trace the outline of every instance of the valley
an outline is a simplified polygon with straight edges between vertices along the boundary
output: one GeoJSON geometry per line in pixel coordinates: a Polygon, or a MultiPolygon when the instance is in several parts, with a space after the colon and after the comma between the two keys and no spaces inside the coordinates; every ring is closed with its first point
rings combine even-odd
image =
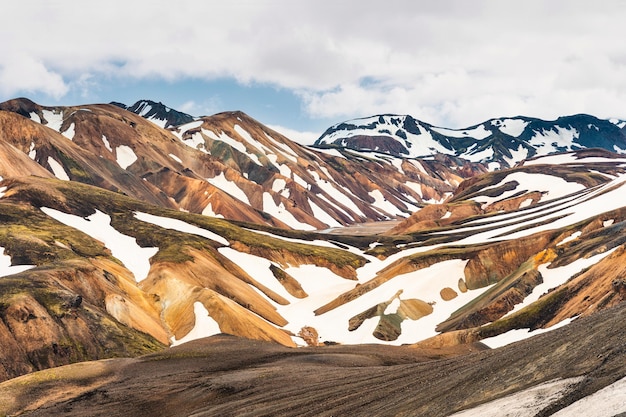
{"type": "MultiPolygon", "coordinates": [[[[626,378],[622,317],[626,296],[626,192],[625,125],[580,114],[549,121],[521,117],[496,119],[465,129],[445,129],[405,116],[384,115],[344,122],[328,129],[313,146],[299,145],[240,111],[195,118],[151,101],[46,108],[25,98],[0,103],[0,382],[0,415],[112,415],[150,413],[156,415],[449,415],[482,406],[480,415],[499,415],[496,401],[511,397],[531,404],[515,415],[574,415],[581,400],[626,378]]],[[[623,398],[616,395],[607,416],[625,412],[623,398]]]]}

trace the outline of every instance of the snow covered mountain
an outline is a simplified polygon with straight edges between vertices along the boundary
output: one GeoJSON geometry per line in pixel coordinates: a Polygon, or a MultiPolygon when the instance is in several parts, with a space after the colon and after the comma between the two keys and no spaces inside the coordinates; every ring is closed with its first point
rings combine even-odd
{"type": "Polygon", "coordinates": [[[350,149],[358,151],[375,152],[402,157],[423,157],[437,153],[452,155],[472,161],[489,164],[490,169],[495,169],[512,166],[524,159],[532,157],[586,148],[601,148],[620,153],[626,153],[626,122],[619,120],[602,120],[592,116],[582,114],[562,117],[554,121],[547,121],[521,116],[508,118],[492,119],[480,124],[463,129],[452,129],[433,126],[407,115],[382,115],[347,121],[330,127],[313,145],[323,149],[350,149]]]}

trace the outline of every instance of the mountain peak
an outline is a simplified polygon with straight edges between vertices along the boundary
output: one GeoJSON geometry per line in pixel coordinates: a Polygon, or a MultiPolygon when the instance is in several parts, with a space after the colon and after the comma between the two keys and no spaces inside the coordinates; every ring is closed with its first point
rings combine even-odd
{"type": "Polygon", "coordinates": [[[121,103],[114,102],[109,103],[117,106],[137,114],[153,122],[163,128],[167,128],[191,122],[196,119],[193,116],[166,106],[163,103],[145,99],[143,99],[136,102],[131,106],[127,106],[121,103]]]}

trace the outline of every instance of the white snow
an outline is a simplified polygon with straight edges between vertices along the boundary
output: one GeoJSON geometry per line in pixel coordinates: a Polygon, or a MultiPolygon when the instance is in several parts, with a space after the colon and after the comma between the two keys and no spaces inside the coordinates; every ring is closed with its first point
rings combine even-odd
{"type": "Polygon", "coordinates": [[[273,182],[272,186],[272,190],[277,193],[281,193],[285,189],[286,185],[286,183],[285,179],[281,178],[276,178],[273,182]]]}
{"type": "Polygon", "coordinates": [[[12,261],[10,256],[5,254],[5,248],[0,246],[0,277],[8,276],[22,272],[35,267],[34,265],[18,265],[12,266],[12,261]]]}
{"type": "Polygon", "coordinates": [[[195,324],[192,330],[179,340],[177,340],[172,336],[171,343],[171,347],[197,339],[221,333],[218,323],[211,317],[209,312],[202,302],[197,301],[192,305],[194,306],[195,324]]]}
{"type": "Polygon", "coordinates": [[[212,139],[224,142],[233,148],[245,154],[254,162],[258,165],[262,166],[262,165],[257,155],[256,156],[253,152],[249,152],[245,144],[230,137],[225,132],[221,132],[218,137],[213,131],[206,129],[202,128],[201,130],[203,134],[212,139]]]}
{"type": "Polygon", "coordinates": [[[219,175],[212,178],[207,178],[206,180],[213,185],[237,199],[250,206],[250,202],[247,196],[243,190],[239,188],[235,182],[226,179],[224,172],[221,172],[219,175]]]}
{"type": "Polygon", "coordinates": [[[313,212],[314,217],[324,223],[329,227],[339,227],[344,226],[336,220],[326,211],[310,200],[309,199],[309,204],[313,212]]]}
{"type": "Polygon", "coordinates": [[[106,148],[107,148],[112,154],[113,150],[108,140],[105,135],[102,135],[102,140],[106,148]]]}
{"type": "Polygon", "coordinates": [[[576,402],[552,415],[552,417],[591,416],[598,417],[612,417],[623,414],[626,410],[626,378],[622,378],[616,382],[588,396],[581,399],[576,402]]]}
{"type": "Polygon", "coordinates": [[[388,215],[395,215],[406,216],[406,213],[402,212],[402,211],[386,199],[380,190],[376,189],[368,193],[375,201],[371,205],[381,210],[388,215]]]}
{"type": "Polygon", "coordinates": [[[522,119],[503,119],[501,120],[493,120],[491,123],[497,127],[503,133],[513,137],[519,137],[523,132],[525,128],[529,122],[522,119]]]}
{"type": "Polygon", "coordinates": [[[31,142],[28,155],[30,159],[35,160],[36,156],[35,142],[31,142]]]}
{"type": "Polygon", "coordinates": [[[138,159],[133,150],[129,146],[125,145],[121,145],[116,148],[116,155],[118,164],[121,168],[126,169],[131,165],[138,159]]]}
{"type": "Polygon", "coordinates": [[[557,245],[558,246],[566,243],[570,241],[572,241],[576,239],[582,235],[582,231],[579,231],[575,232],[566,238],[560,241],[557,245]]]}
{"type": "Polygon", "coordinates": [[[62,135],[71,140],[73,140],[73,138],[75,134],[75,123],[71,123],[71,125],[66,130],[62,132],[62,135]]]}
{"type": "Polygon", "coordinates": [[[494,152],[493,148],[489,147],[481,151],[472,153],[473,152],[469,151],[461,155],[466,158],[473,162],[478,162],[486,160],[493,158],[494,152]]]}
{"type": "Polygon", "coordinates": [[[614,221],[614,219],[610,219],[603,222],[603,227],[608,227],[612,225],[613,225],[614,221]]]}
{"type": "Polygon", "coordinates": [[[41,123],[41,119],[37,113],[36,112],[32,112],[29,114],[29,118],[34,121],[40,123],[41,123]]]}
{"type": "Polygon", "coordinates": [[[515,329],[499,335],[489,338],[483,339],[480,341],[492,349],[500,347],[535,336],[547,332],[551,331],[571,323],[576,318],[569,318],[558,323],[547,329],[537,329],[533,331],[529,331],[528,329],[515,329]]]}
{"type": "MultiPolygon", "coordinates": [[[[2,186],[4,187],[0,187],[0,198],[4,197],[5,193],[5,192],[7,188],[6,186],[2,186]]],[[[2,180],[1,176],[0,178],[0,182],[2,180]]]]}
{"type": "MultiPolygon", "coordinates": [[[[476,416],[485,417],[533,417],[540,411],[561,398],[567,391],[569,387],[581,381],[583,377],[575,377],[577,378],[560,379],[549,381],[527,389],[472,408],[454,414],[448,417],[472,417],[476,416]]],[[[588,414],[567,414],[567,416],[600,416],[592,412],[588,414]]]]}
{"type": "MultiPolygon", "coordinates": [[[[184,144],[190,147],[201,151],[207,154],[207,150],[205,148],[205,140],[201,132],[194,132],[191,136],[184,140],[182,138],[183,135],[180,133],[174,132],[181,140],[184,144]]],[[[185,125],[181,128],[181,132],[185,132],[191,129],[196,128],[202,125],[203,121],[196,121],[189,124],[185,125]]],[[[201,130],[204,132],[206,130],[201,130]]]]}
{"type": "Polygon", "coordinates": [[[432,130],[436,132],[449,137],[462,138],[470,137],[475,139],[480,140],[484,139],[492,135],[492,132],[488,130],[482,124],[470,129],[460,130],[443,128],[439,127],[432,127],[432,130]]]}
{"type": "Polygon", "coordinates": [[[48,110],[43,110],[42,112],[44,119],[48,122],[46,126],[58,132],[60,131],[63,120],[63,114],[59,112],[59,113],[48,110]]]}
{"type": "Polygon", "coordinates": [[[537,155],[544,155],[558,151],[557,147],[566,149],[567,150],[571,150],[575,139],[579,137],[579,132],[575,129],[570,127],[566,128],[559,126],[555,126],[556,131],[554,130],[548,130],[534,131],[534,135],[528,142],[537,149],[537,155]]]}
{"type": "Polygon", "coordinates": [[[67,181],[71,180],[70,179],[63,167],[58,161],[51,156],[48,156],[48,160],[47,158],[48,163],[52,170],[54,175],[59,179],[67,181]]]}
{"type": "Polygon", "coordinates": [[[485,205],[508,198],[523,190],[530,191],[538,191],[543,193],[540,202],[565,196],[585,189],[585,186],[576,182],[568,182],[560,177],[545,174],[520,172],[515,172],[508,175],[497,184],[483,189],[484,191],[496,188],[510,182],[516,181],[518,184],[514,189],[507,191],[496,197],[491,197],[482,195],[472,198],[476,201],[485,205]]]}
{"type": "Polygon", "coordinates": [[[177,162],[181,164],[182,164],[182,160],[177,156],[171,153],[169,153],[170,158],[171,158],[177,162]]]}
{"type": "Polygon", "coordinates": [[[111,218],[106,214],[98,210],[91,216],[84,218],[74,215],[65,213],[51,208],[43,207],[41,209],[45,214],[66,225],[74,228],[100,241],[111,251],[112,255],[122,262],[128,270],[132,272],[137,282],[139,282],[146,278],[150,269],[150,258],[158,252],[159,248],[153,247],[142,248],[137,243],[135,238],[123,234],[119,232],[111,226],[111,218]]]}
{"type": "Polygon", "coordinates": [[[282,201],[277,205],[274,201],[272,195],[268,192],[263,192],[263,211],[271,215],[280,220],[289,226],[295,229],[302,230],[315,230],[315,228],[307,223],[303,223],[297,220],[285,207],[282,201]]]}
{"type": "Polygon", "coordinates": [[[249,229],[245,229],[254,233],[259,234],[286,241],[290,242],[316,246],[321,246],[326,247],[337,248],[337,245],[327,241],[323,240],[315,240],[309,241],[301,239],[287,237],[273,234],[269,232],[257,230],[249,229]]]}
{"type": "MultiPolygon", "coordinates": [[[[309,171],[316,181],[316,185],[320,187],[326,194],[333,198],[336,202],[341,204],[352,211],[361,216],[366,217],[354,202],[347,195],[342,192],[339,188],[344,189],[340,186],[338,184],[334,185],[330,182],[326,180],[321,179],[318,173],[314,171],[309,171]]],[[[336,206],[336,204],[328,202],[336,206]]],[[[320,195],[321,198],[325,196],[320,195]]]]}
{"type": "Polygon", "coordinates": [[[258,282],[288,300],[296,300],[296,298],[289,294],[280,282],[276,278],[271,271],[270,267],[273,263],[265,258],[237,251],[231,248],[222,247],[218,249],[219,252],[249,273],[258,282]]]}
{"type": "Polygon", "coordinates": [[[533,199],[529,198],[527,199],[526,199],[520,203],[519,208],[523,208],[528,207],[533,203],[533,199]]]}
{"type": "Polygon", "coordinates": [[[141,212],[135,212],[134,215],[138,220],[165,228],[174,230],[185,233],[201,236],[227,246],[230,244],[228,240],[213,232],[185,222],[181,220],[158,216],[141,212]]]}
{"type": "Polygon", "coordinates": [[[528,149],[525,148],[520,144],[517,149],[518,150],[510,150],[512,156],[513,157],[509,158],[505,156],[504,158],[506,161],[510,166],[514,166],[516,163],[521,161],[528,157],[528,149]]]}
{"type": "Polygon", "coordinates": [[[219,214],[215,213],[212,207],[212,203],[210,201],[205,208],[203,210],[201,214],[207,216],[219,218],[223,218],[225,217],[221,214],[219,214]]]}

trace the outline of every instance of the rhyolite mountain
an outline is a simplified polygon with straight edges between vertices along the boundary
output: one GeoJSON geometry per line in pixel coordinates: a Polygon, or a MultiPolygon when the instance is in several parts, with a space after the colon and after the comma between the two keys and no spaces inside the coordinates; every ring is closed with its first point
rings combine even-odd
{"type": "MultiPolygon", "coordinates": [[[[485,166],[443,155],[419,161],[383,156],[347,155],[318,151],[295,143],[240,112],[227,112],[201,118],[166,129],[162,128],[163,121],[149,111],[145,115],[147,119],[116,105],[86,105],[70,107],[44,107],[25,99],[16,99],[0,104],[0,132],[5,142],[39,165],[58,178],[78,181],[131,195],[171,208],[288,228],[318,229],[408,216],[425,202],[444,201],[462,180],[485,170],[485,166]]],[[[23,161],[23,172],[41,169],[28,161],[23,161]]],[[[8,176],[3,170],[16,169],[14,161],[0,168],[0,175],[8,176]]],[[[143,114],[146,102],[141,102],[131,107],[143,114]]]]}
{"type": "Polygon", "coordinates": [[[328,128],[314,144],[315,147],[325,149],[347,149],[380,153],[401,157],[423,157],[437,153],[456,156],[475,162],[483,162],[494,168],[510,167],[524,159],[548,154],[588,148],[601,148],[620,153],[626,153],[626,122],[617,119],[605,120],[583,114],[560,117],[552,122],[523,116],[493,119],[464,129],[453,129],[438,127],[416,119],[409,115],[391,115],[387,114],[342,122],[328,128]]]}
{"type": "Polygon", "coordinates": [[[241,112],[227,112],[168,127],[115,105],[44,107],[23,98],[0,103],[0,380],[0,415],[148,413],[215,415],[313,415],[350,412],[354,415],[446,415],[486,403],[501,414],[500,401],[513,394],[512,404],[528,404],[526,415],[549,415],[558,410],[586,415],[579,400],[614,406],[612,415],[625,412],[620,392],[626,373],[622,317],[626,295],[626,156],[600,149],[584,149],[528,158],[512,167],[490,171],[482,164],[443,154],[406,158],[350,149],[315,150],[292,142],[241,112]],[[358,224],[391,218],[398,219],[383,234],[358,224]]]}

